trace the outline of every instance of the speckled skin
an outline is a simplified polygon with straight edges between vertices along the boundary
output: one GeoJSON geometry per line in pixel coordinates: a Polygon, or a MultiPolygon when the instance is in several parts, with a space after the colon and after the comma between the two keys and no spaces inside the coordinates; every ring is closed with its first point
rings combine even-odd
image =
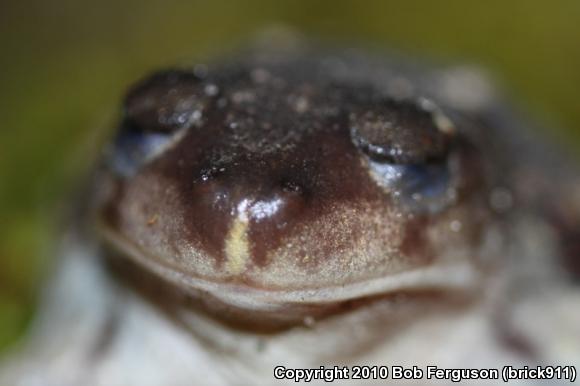
{"type": "Polygon", "coordinates": [[[467,367],[500,367],[507,364],[580,364],[580,292],[574,283],[578,278],[579,181],[574,169],[523,137],[523,125],[507,113],[485,79],[470,69],[428,70],[348,51],[326,52],[293,48],[253,50],[215,64],[158,72],[134,86],[127,95],[119,128],[94,175],[82,217],[95,227],[69,235],[59,276],[48,297],[29,350],[3,372],[12,385],[102,385],[281,384],[272,377],[274,365],[315,368],[321,365],[368,364],[467,367]]]}

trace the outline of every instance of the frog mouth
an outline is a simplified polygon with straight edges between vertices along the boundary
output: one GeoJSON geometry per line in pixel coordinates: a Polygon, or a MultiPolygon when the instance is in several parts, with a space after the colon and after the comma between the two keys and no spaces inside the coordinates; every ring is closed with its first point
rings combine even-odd
{"type": "Polygon", "coordinates": [[[275,312],[288,309],[289,306],[327,306],[353,300],[403,292],[422,291],[465,291],[474,290],[481,282],[481,275],[469,261],[456,261],[415,268],[383,277],[361,280],[346,284],[294,289],[271,289],[254,286],[250,284],[212,280],[187,273],[146,252],[142,248],[113,230],[103,227],[101,229],[104,241],[126,259],[145,269],[162,280],[188,294],[209,296],[225,305],[253,312],[275,312]]]}

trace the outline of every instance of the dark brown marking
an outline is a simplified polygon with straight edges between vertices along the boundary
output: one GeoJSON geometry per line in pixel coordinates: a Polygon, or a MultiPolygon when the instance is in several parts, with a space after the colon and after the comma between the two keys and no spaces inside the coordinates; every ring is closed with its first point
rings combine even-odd
{"type": "Polygon", "coordinates": [[[405,227],[403,239],[400,248],[403,254],[417,263],[421,265],[427,265],[435,259],[434,252],[429,247],[430,245],[427,238],[427,230],[429,229],[430,219],[425,216],[419,216],[410,220],[405,227]]]}

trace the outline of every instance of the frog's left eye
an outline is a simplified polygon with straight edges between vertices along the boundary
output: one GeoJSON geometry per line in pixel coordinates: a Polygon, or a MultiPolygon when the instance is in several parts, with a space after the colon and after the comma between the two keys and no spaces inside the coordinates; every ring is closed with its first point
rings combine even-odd
{"type": "Polygon", "coordinates": [[[215,85],[207,84],[192,72],[177,70],[172,70],[156,73],[135,86],[128,94],[124,102],[124,115],[112,149],[112,168],[121,175],[125,176],[133,174],[142,164],[154,158],[179,138],[185,129],[202,124],[209,102],[215,95],[217,89],[215,85]]]}
{"type": "Polygon", "coordinates": [[[412,209],[433,212],[442,209],[453,194],[452,149],[455,137],[455,130],[451,121],[431,102],[425,99],[417,101],[407,101],[385,100],[357,114],[351,114],[351,137],[353,142],[366,156],[372,177],[382,187],[386,189],[395,197],[412,209]]]}

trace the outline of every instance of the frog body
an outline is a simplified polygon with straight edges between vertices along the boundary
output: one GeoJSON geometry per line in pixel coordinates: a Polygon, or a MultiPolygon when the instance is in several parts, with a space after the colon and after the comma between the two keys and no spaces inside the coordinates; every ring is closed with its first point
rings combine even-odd
{"type": "Polygon", "coordinates": [[[548,163],[548,151],[524,138],[527,126],[506,110],[488,82],[475,71],[464,68],[430,70],[350,51],[295,49],[252,50],[214,64],[159,71],[133,86],[126,96],[118,129],[104,151],[85,196],[81,220],[67,235],[59,268],[26,349],[0,372],[10,385],[203,385],[294,384],[293,379],[274,379],[275,367],[302,368],[363,365],[439,366],[446,368],[491,368],[580,364],[580,302],[577,235],[580,216],[580,180],[574,166],[557,155],[548,163]]]}

